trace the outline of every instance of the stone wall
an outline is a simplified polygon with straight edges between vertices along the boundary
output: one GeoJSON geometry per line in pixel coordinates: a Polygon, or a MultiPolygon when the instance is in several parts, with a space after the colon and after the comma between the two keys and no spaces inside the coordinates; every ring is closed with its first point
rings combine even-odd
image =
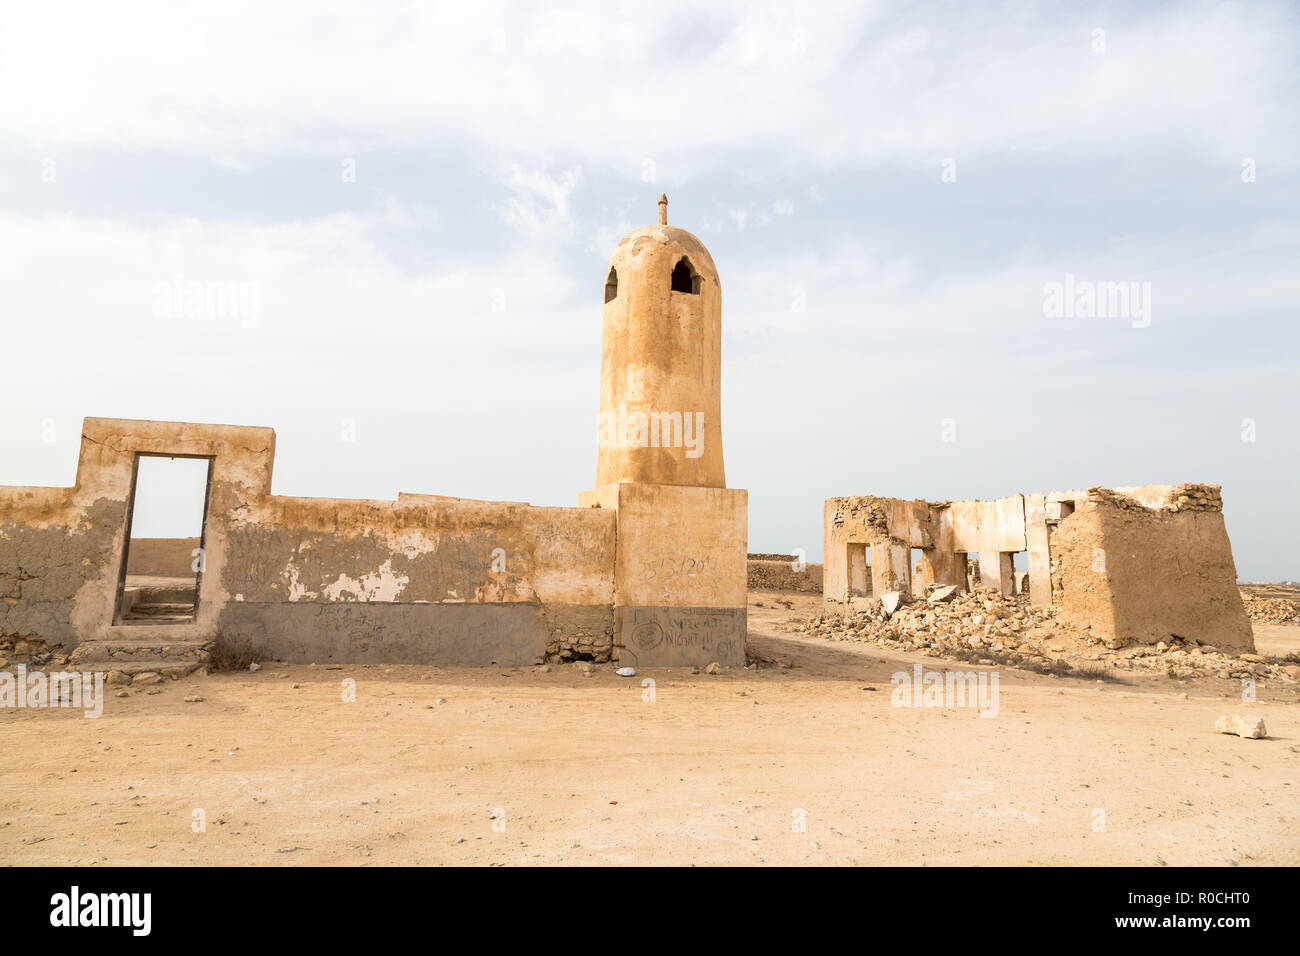
{"type": "Polygon", "coordinates": [[[797,559],[795,555],[751,554],[747,556],[747,587],[751,590],[784,590],[811,593],[822,593],[823,565],[805,562],[802,570],[795,570],[794,566],[797,559]]]}

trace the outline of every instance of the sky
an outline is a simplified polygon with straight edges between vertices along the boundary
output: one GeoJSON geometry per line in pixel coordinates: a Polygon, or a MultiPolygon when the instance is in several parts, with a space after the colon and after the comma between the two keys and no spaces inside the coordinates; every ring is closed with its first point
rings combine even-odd
{"type": "MultiPolygon", "coordinates": [[[[621,235],[655,221],[659,192],[669,194],[669,219],[709,246],[722,283],[722,425],[728,485],[749,490],[749,550],[822,554],[822,500],[851,493],[942,500],[1066,489],[1199,481],[1223,484],[1227,525],[1242,580],[1300,580],[1300,424],[1300,10],[1294,3],[972,4],[840,3],[448,4],[440,3],[7,4],[0,30],[0,485],[71,485],[83,416],[263,425],[276,428],[275,494],[389,499],[404,491],[570,506],[595,481],[601,310],[608,259],[621,235]]],[[[185,534],[181,493],[137,517],[136,534],[185,534]]]]}

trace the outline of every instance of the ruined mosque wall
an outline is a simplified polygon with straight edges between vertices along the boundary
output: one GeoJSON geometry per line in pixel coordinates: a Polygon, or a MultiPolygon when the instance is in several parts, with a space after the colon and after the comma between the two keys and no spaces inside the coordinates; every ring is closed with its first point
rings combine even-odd
{"type": "Polygon", "coordinates": [[[0,640],[35,639],[66,650],[96,642],[206,642],[217,638],[250,644],[266,655],[292,661],[413,662],[436,664],[531,664],[549,653],[598,657],[612,646],[616,516],[600,509],[534,508],[520,504],[402,494],[395,502],[270,496],[275,437],[271,429],[103,419],[86,419],[75,485],[71,488],[0,488],[0,640]],[[213,460],[203,543],[205,564],[192,623],[120,625],[114,622],[137,454],[204,457],[213,460]]]}

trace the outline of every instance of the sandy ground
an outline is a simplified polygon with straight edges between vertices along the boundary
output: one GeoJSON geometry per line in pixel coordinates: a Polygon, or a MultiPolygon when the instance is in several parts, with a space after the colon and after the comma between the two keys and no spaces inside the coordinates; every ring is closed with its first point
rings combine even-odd
{"type": "MultiPolygon", "coordinates": [[[[914,655],[787,634],[777,625],[809,615],[813,596],[753,594],[750,655],[772,662],[714,676],[667,668],[621,679],[608,668],[443,669],[377,666],[342,669],[268,664],[261,671],[187,679],[109,699],[99,720],[68,710],[0,710],[0,862],[11,864],[1109,864],[1300,864],[1300,684],[1261,684],[1258,704],[1244,705],[1231,681],[1099,683],[1000,669],[997,717],[981,719],[975,710],[891,707],[890,675],[911,666],[969,668],[914,655]],[[1264,716],[1271,738],[1248,740],[1213,733],[1214,718],[1230,712],[1264,716]],[[356,702],[343,702],[344,679],[356,680],[356,702]],[[194,810],[203,810],[207,828],[194,833],[194,810]],[[654,679],[654,701],[645,701],[644,677],[654,679]]],[[[1300,648],[1300,627],[1273,626],[1259,640],[1265,654],[1300,648]]]]}

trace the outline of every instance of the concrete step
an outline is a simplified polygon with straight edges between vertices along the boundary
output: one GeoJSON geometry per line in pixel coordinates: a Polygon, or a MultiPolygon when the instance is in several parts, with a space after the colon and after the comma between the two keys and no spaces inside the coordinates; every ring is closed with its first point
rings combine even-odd
{"type": "Polygon", "coordinates": [[[168,666],[192,664],[198,666],[207,662],[210,642],[200,641],[135,641],[118,639],[109,641],[91,641],[80,643],[71,656],[71,661],[78,664],[87,663],[112,665],[115,670],[121,665],[145,662],[159,662],[168,666]]]}

